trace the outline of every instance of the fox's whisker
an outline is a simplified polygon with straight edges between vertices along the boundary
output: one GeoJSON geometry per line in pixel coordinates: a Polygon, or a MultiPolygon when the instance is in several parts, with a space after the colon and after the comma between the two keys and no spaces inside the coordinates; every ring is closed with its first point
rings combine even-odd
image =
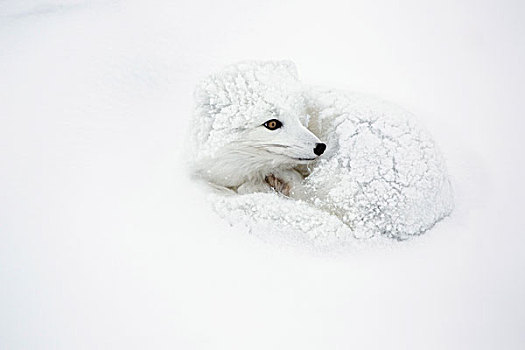
{"type": "Polygon", "coordinates": [[[291,146],[276,144],[257,144],[259,145],[255,145],[252,147],[259,149],[263,149],[268,147],[285,148],[291,148],[291,146]]]}

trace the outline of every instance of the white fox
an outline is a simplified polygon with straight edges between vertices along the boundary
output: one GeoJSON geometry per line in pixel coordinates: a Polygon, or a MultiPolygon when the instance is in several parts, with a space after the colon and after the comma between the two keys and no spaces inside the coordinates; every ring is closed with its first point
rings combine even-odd
{"type": "Polygon", "coordinates": [[[307,87],[299,82],[295,66],[290,62],[244,62],[229,67],[203,81],[197,89],[194,132],[195,172],[214,186],[243,196],[229,196],[227,206],[238,212],[272,221],[291,222],[298,228],[309,227],[324,234],[328,216],[335,217],[346,229],[332,229],[339,234],[349,229],[355,237],[369,237],[377,234],[400,239],[422,233],[451,212],[453,207],[452,192],[443,158],[429,135],[415,123],[411,114],[396,106],[364,95],[307,87]],[[325,213],[308,223],[310,212],[315,209],[325,213]],[[285,196],[275,196],[270,193],[275,191],[285,196]]]}

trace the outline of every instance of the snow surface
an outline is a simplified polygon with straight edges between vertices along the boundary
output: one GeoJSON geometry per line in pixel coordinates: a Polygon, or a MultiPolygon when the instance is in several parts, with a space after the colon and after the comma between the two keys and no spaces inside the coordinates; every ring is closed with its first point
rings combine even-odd
{"type": "Polygon", "coordinates": [[[296,1],[239,2],[235,1],[92,1],[25,0],[0,2],[0,347],[5,349],[160,348],[207,349],[307,348],[522,349],[525,341],[525,264],[523,220],[523,105],[525,85],[524,4],[514,1],[497,2],[325,1],[321,5],[296,1]],[[243,225],[231,227],[210,208],[206,192],[187,177],[187,157],[193,87],[210,72],[242,59],[282,59],[296,61],[303,83],[366,92],[395,102],[418,116],[442,150],[454,186],[456,207],[452,215],[421,237],[332,253],[307,250],[286,240],[279,242],[249,234],[243,225]]]}
{"type": "MultiPolygon", "coordinates": [[[[351,238],[371,238],[379,234],[401,240],[423,233],[449,214],[453,207],[452,190],[442,156],[428,133],[415,123],[413,116],[395,105],[357,93],[353,94],[304,86],[300,83],[295,65],[289,61],[243,61],[229,66],[205,79],[195,91],[196,104],[192,129],[196,177],[209,180],[215,193],[212,197],[218,212],[232,223],[244,222],[250,229],[260,230],[262,221],[278,229],[284,235],[294,232],[293,236],[314,245],[326,246],[328,242],[336,247],[351,242],[351,238]],[[243,151],[236,146],[241,142],[253,147],[260,143],[244,135],[274,116],[278,119],[281,112],[294,116],[328,146],[320,159],[302,167],[307,179],[293,189],[289,199],[276,192],[264,196],[257,193],[237,196],[224,187],[223,196],[215,189],[222,184],[213,181],[245,171],[256,173],[258,168],[243,167],[245,160],[228,157],[228,163],[223,154],[243,151]],[[207,166],[209,159],[220,165],[207,166]],[[212,174],[218,166],[220,174],[212,174]],[[331,219],[327,213],[336,216],[331,219]]],[[[267,142],[279,143],[280,138],[269,138],[267,142]]],[[[263,234],[267,235],[268,228],[264,227],[263,234]]],[[[281,164],[276,160],[276,171],[281,164]]],[[[260,158],[268,157],[264,151],[260,158]]],[[[266,165],[266,171],[273,171],[266,165]]]]}

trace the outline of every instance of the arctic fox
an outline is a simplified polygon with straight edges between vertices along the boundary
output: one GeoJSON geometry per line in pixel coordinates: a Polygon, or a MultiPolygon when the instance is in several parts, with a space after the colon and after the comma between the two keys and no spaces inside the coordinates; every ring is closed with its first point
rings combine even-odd
{"type": "MultiPolygon", "coordinates": [[[[246,62],[233,65],[203,81],[197,89],[193,131],[195,170],[197,174],[222,192],[243,194],[243,196],[227,196],[230,205],[251,216],[264,217],[271,214],[282,222],[297,222],[299,227],[304,227],[303,203],[336,217],[351,230],[355,237],[368,237],[378,234],[401,239],[422,233],[451,212],[453,205],[452,191],[444,160],[429,134],[419,127],[410,113],[392,104],[365,95],[303,85],[299,80],[294,63],[283,61],[246,62]],[[301,201],[290,201],[283,196],[255,193],[274,191],[301,201]],[[299,209],[278,211],[293,202],[299,209]],[[279,204],[274,208],[261,198],[269,198],[279,204]]],[[[324,219],[311,221],[311,227],[324,227],[324,219]]]]}
{"type": "Polygon", "coordinates": [[[304,176],[297,168],[312,162],[324,154],[326,145],[306,127],[309,118],[302,90],[298,85],[294,67],[286,62],[268,62],[255,64],[247,62],[229,67],[218,76],[213,76],[204,81],[197,90],[196,95],[199,116],[195,119],[200,125],[194,127],[197,153],[196,172],[203,178],[213,184],[233,190],[241,194],[274,191],[290,196],[303,180],[304,176]]]}

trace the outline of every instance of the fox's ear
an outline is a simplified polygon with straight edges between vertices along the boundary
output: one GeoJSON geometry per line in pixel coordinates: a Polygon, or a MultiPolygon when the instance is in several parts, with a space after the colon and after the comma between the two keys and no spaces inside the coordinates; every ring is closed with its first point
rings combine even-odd
{"type": "Polygon", "coordinates": [[[296,66],[292,61],[288,60],[277,60],[275,61],[256,61],[244,62],[247,64],[251,64],[254,71],[259,73],[268,75],[272,77],[272,79],[285,80],[289,80],[298,81],[298,74],[296,66]]]}
{"type": "Polygon", "coordinates": [[[246,75],[253,75],[258,82],[269,85],[282,84],[287,84],[291,83],[294,84],[298,82],[298,75],[296,67],[292,61],[286,60],[281,60],[277,61],[251,61],[241,62],[238,66],[243,72],[246,75]]]}
{"type": "Polygon", "coordinates": [[[291,61],[289,60],[282,60],[280,61],[271,61],[274,65],[275,69],[279,71],[283,71],[280,73],[287,73],[284,75],[287,75],[294,78],[294,80],[298,80],[298,73],[296,65],[291,61]]]}

